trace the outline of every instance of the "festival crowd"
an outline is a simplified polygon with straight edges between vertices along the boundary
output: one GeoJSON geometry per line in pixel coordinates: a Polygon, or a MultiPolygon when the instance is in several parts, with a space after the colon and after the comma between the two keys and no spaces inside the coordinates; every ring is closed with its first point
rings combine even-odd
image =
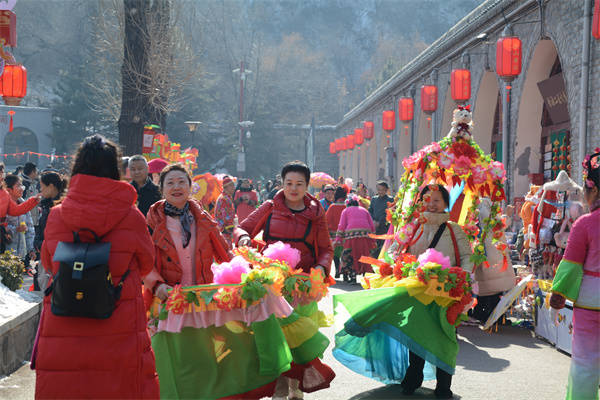
{"type": "MultiPolygon", "coordinates": [[[[223,280],[223,268],[243,270],[247,277],[256,272],[247,259],[268,263],[285,253],[280,260],[313,285],[325,287],[340,279],[348,285],[374,285],[377,279],[385,280],[391,260],[379,259],[395,235],[391,223],[398,204],[385,180],[378,181],[374,191],[345,177],[311,189],[311,171],[302,161],[287,162],[274,180],[256,182],[227,175],[221,179],[222,192],[213,204],[202,204],[192,197],[192,176],[182,164],[151,165],[142,154],[123,159],[117,145],[97,134],[86,138],[76,152],[71,171],[39,170],[32,162],[11,174],[0,165],[4,189],[0,190],[1,252],[9,250],[22,259],[35,280],[33,290],[44,292],[43,308],[30,366],[36,371],[36,398],[245,398],[302,399],[304,393],[327,389],[336,373],[321,360],[330,340],[319,331],[327,319],[314,302],[274,295],[275,277],[263,294],[261,284],[252,288],[263,297],[253,297],[250,288],[233,304],[227,288],[241,282],[223,280]],[[199,288],[193,295],[181,291],[188,287],[199,288]]],[[[589,211],[571,223],[565,254],[558,266],[550,305],[559,310],[567,299],[574,301],[576,317],[571,371],[568,398],[597,398],[600,375],[598,280],[600,276],[600,243],[592,232],[600,225],[600,167],[597,153],[587,160],[584,200],[589,211]]],[[[457,313],[468,314],[470,323],[485,323],[505,292],[516,286],[510,256],[507,262],[489,240],[484,243],[489,269],[473,261],[469,239],[453,214],[450,188],[438,183],[423,185],[418,194],[421,221],[403,248],[393,250],[410,264],[425,255],[472,285],[468,300],[457,313]]],[[[376,343],[390,345],[383,355],[399,372],[394,378],[405,395],[411,395],[422,385],[426,360],[435,366],[436,398],[452,398],[452,351],[442,347],[437,357],[401,336],[377,338],[376,343]],[[404,353],[392,354],[397,342],[407,347],[404,353]]],[[[398,303],[382,312],[382,301],[357,313],[344,325],[346,337],[336,337],[335,358],[351,363],[350,349],[367,333],[358,331],[365,317],[387,324],[398,303]]],[[[501,210],[505,228],[497,237],[522,258],[517,238],[522,231],[511,205],[501,210]]],[[[443,316],[445,340],[456,344],[456,324],[448,324],[443,316]]],[[[423,313],[410,329],[427,330],[431,323],[423,313]]],[[[490,214],[491,202],[481,201],[478,212],[482,221],[490,214]]],[[[286,281],[277,286],[292,292],[286,281]]],[[[440,307],[435,301],[425,307],[440,307]]]]}

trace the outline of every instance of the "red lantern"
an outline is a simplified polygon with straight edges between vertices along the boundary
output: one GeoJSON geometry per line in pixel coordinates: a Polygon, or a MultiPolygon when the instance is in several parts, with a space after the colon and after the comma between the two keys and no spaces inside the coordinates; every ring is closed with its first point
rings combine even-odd
{"type": "Polygon", "coordinates": [[[17,47],[16,15],[15,13],[9,10],[0,10],[0,39],[4,39],[4,46],[17,47]]]}
{"type": "Polygon", "coordinates": [[[335,142],[330,142],[329,146],[329,150],[330,154],[334,154],[336,153],[336,149],[335,142]]]}
{"type": "Polygon", "coordinates": [[[522,61],[522,42],[517,36],[505,36],[499,38],[496,45],[496,72],[504,81],[509,82],[516,78],[521,73],[522,61]]]}
{"type": "Polygon", "coordinates": [[[421,110],[427,114],[430,114],[436,111],[438,106],[438,93],[437,86],[433,85],[425,85],[421,87],[421,110]]]}
{"type": "Polygon", "coordinates": [[[466,101],[470,98],[471,94],[471,77],[470,70],[464,69],[454,69],[451,74],[451,95],[453,99],[457,102],[462,102],[466,101]]]}
{"type": "Polygon", "coordinates": [[[336,149],[338,152],[341,151],[345,150],[345,140],[342,138],[336,138],[335,141],[336,149]]]}
{"type": "Polygon", "coordinates": [[[408,97],[404,97],[399,99],[398,107],[399,119],[406,124],[404,126],[404,131],[405,135],[408,135],[408,125],[405,123],[412,121],[414,114],[414,102],[412,98],[408,97]]]}
{"type": "Polygon", "coordinates": [[[383,111],[382,120],[382,126],[383,130],[390,131],[394,130],[395,128],[395,115],[394,111],[390,110],[385,110],[387,111],[383,111]]]}
{"type": "Polygon", "coordinates": [[[600,0],[595,0],[594,10],[593,14],[592,33],[595,39],[600,39],[600,0]]]}
{"type": "Polygon", "coordinates": [[[153,149],[153,142],[154,136],[156,132],[150,127],[149,126],[145,126],[143,132],[142,152],[145,153],[151,153],[153,149]]]}
{"type": "Polygon", "coordinates": [[[404,122],[408,122],[412,120],[414,115],[414,102],[412,98],[404,97],[399,99],[398,108],[399,115],[399,119],[404,122]]]}
{"type": "Polygon", "coordinates": [[[23,98],[26,94],[27,84],[27,71],[25,67],[21,65],[6,65],[4,71],[0,77],[0,92],[6,104],[12,106],[18,106],[23,98]]]}
{"type": "Polygon", "coordinates": [[[346,137],[346,148],[347,150],[352,149],[354,149],[355,145],[355,140],[354,135],[349,135],[347,136],[346,137]]]}
{"type": "Polygon", "coordinates": [[[364,141],[363,129],[359,128],[358,128],[354,130],[354,138],[355,142],[357,145],[361,145],[364,141]]]}
{"type": "Polygon", "coordinates": [[[363,125],[364,137],[367,139],[372,139],[374,136],[374,122],[370,121],[365,121],[363,125]]]}

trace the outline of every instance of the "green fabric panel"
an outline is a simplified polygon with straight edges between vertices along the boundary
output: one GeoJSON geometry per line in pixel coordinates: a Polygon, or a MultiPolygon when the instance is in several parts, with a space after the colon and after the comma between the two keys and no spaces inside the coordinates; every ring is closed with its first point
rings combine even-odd
{"type": "Polygon", "coordinates": [[[286,318],[282,318],[278,320],[281,327],[283,327],[295,322],[301,317],[299,314],[294,311],[287,317],[286,318]]]}
{"type": "Polygon", "coordinates": [[[302,344],[298,347],[291,349],[293,360],[296,364],[304,364],[309,362],[317,358],[321,358],[325,350],[328,346],[330,342],[328,338],[323,334],[319,330],[314,336],[302,344]]]}
{"type": "Polygon", "coordinates": [[[172,399],[214,399],[246,392],[260,387],[276,380],[279,374],[267,375],[260,375],[261,365],[254,334],[247,329],[236,333],[224,326],[220,327],[211,327],[203,329],[184,327],[180,333],[159,332],[152,337],[152,346],[155,353],[157,370],[159,378],[161,398],[172,399]],[[230,351],[219,363],[215,354],[215,339],[223,345],[219,354],[230,351]]]}
{"type": "Polygon", "coordinates": [[[306,305],[299,305],[294,308],[295,311],[302,316],[307,317],[311,317],[314,313],[318,311],[318,307],[317,302],[312,302],[306,305]]]}
{"type": "Polygon", "coordinates": [[[273,314],[267,320],[259,322],[255,322],[251,324],[252,329],[254,333],[255,341],[260,364],[260,375],[278,375],[290,369],[290,364],[292,360],[292,356],[283,333],[277,320],[273,314]]]}
{"type": "Polygon", "coordinates": [[[563,258],[558,267],[552,285],[552,291],[560,294],[564,296],[568,299],[574,302],[577,300],[583,275],[583,266],[578,263],[572,262],[563,258]]]}
{"type": "Polygon", "coordinates": [[[344,330],[354,336],[364,336],[373,329],[387,325],[402,332],[410,340],[404,340],[405,345],[420,353],[425,351],[449,366],[455,369],[458,350],[455,327],[449,324],[446,317],[446,308],[438,306],[435,302],[425,305],[409,295],[405,288],[400,287],[396,288],[383,288],[366,290],[342,294],[334,296],[334,308],[336,312],[339,302],[343,305],[353,318],[345,323],[344,330]]]}

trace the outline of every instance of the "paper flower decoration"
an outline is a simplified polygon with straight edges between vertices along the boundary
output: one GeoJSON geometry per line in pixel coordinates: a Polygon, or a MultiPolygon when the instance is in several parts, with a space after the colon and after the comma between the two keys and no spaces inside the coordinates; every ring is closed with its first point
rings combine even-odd
{"type": "Polygon", "coordinates": [[[286,262],[290,268],[294,269],[300,261],[301,256],[299,251],[291,246],[290,244],[279,241],[270,245],[264,250],[263,255],[273,260],[276,260],[286,262]]]}

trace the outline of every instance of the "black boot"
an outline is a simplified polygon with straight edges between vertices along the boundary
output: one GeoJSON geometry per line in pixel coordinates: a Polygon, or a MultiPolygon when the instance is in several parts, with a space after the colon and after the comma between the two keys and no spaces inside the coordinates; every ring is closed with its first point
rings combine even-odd
{"type": "Polygon", "coordinates": [[[451,375],[442,369],[436,367],[436,385],[435,394],[436,398],[443,399],[453,399],[453,394],[451,390],[450,390],[452,378],[452,375],[451,375]]]}
{"type": "Polygon", "coordinates": [[[420,357],[416,354],[412,352],[409,352],[409,367],[408,367],[403,380],[401,384],[402,389],[404,395],[412,395],[422,384],[424,376],[423,375],[423,371],[425,360],[420,357]]]}

